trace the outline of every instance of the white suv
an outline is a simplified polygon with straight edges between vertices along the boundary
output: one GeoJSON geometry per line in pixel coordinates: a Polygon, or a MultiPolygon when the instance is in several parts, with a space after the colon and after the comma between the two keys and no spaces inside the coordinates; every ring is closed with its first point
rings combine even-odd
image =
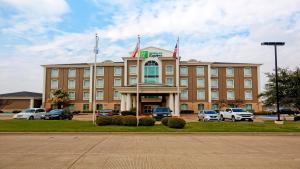
{"type": "Polygon", "coordinates": [[[245,109],[239,108],[229,108],[224,111],[221,111],[220,114],[220,120],[224,121],[226,119],[231,119],[232,121],[243,120],[253,121],[254,117],[253,113],[243,110],[245,109]]]}
{"type": "Polygon", "coordinates": [[[40,119],[44,116],[45,116],[46,113],[44,109],[40,108],[29,108],[24,110],[19,113],[15,114],[13,117],[15,119],[27,119],[29,120],[40,119]]]}

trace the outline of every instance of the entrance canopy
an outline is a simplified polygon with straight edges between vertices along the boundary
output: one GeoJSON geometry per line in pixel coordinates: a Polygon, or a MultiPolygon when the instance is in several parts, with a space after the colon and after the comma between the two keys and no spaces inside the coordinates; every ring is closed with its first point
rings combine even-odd
{"type": "MultiPolygon", "coordinates": [[[[147,93],[151,94],[155,93],[158,94],[173,93],[177,93],[177,87],[169,86],[158,84],[151,84],[153,85],[147,84],[141,84],[139,87],[139,93],[147,93]]],[[[136,91],[136,86],[127,86],[125,87],[117,87],[116,90],[117,90],[122,94],[131,93],[129,94],[134,94],[138,91],[136,91]]],[[[179,92],[184,89],[186,89],[186,87],[180,87],[180,88],[179,92]]]]}

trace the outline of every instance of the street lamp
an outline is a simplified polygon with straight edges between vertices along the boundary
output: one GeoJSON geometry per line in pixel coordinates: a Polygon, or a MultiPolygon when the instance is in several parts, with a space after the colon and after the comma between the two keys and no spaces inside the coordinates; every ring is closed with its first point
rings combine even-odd
{"type": "Polygon", "coordinates": [[[276,78],[275,76],[276,90],[276,101],[277,111],[278,121],[280,121],[279,103],[279,97],[278,84],[278,80],[277,65],[277,46],[284,46],[285,44],[285,42],[262,42],[261,45],[263,45],[274,46],[275,54],[275,72],[276,78]]]}

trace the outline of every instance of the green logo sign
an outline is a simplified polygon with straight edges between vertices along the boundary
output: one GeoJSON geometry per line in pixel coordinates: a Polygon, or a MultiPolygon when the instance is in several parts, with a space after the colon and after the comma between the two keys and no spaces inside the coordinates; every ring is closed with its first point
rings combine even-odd
{"type": "Polygon", "coordinates": [[[140,51],[140,57],[147,58],[148,58],[148,51],[140,51]]]}

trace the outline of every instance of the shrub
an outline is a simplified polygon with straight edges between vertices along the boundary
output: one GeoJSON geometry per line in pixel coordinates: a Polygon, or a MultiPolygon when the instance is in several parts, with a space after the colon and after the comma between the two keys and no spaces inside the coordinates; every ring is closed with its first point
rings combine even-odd
{"type": "Polygon", "coordinates": [[[120,110],[113,110],[113,115],[119,115],[120,114],[120,110]]]}
{"type": "Polygon", "coordinates": [[[16,113],[20,113],[22,111],[18,110],[14,110],[11,112],[15,114],[16,113]]]}
{"type": "Polygon", "coordinates": [[[99,116],[98,118],[97,116],[96,123],[98,126],[110,125],[112,122],[112,118],[108,116],[99,116]]]}
{"type": "Polygon", "coordinates": [[[193,114],[194,112],[194,110],[181,110],[180,113],[183,114],[193,114]]]}
{"type": "Polygon", "coordinates": [[[142,126],[154,126],[155,125],[155,121],[156,121],[154,118],[150,117],[143,117],[139,119],[139,125],[142,126]]]}
{"type": "Polygon", "coordinates": [[[161,119],[161,123],[165,126],[169,126],[168,125],[169,118],[172,118],[170,117],[165,117],[161,119]]]}
{"type": "Polygon", "coordinates": [[[294,121],[299,121],[300,120],[300,116],[295,116],[294,119],[294,121]]]}
{"type": "Polygon", "coordinates": [[[123,116],[119,115],[115,115],[111,117],[112,121],[111,120],[111,124],[116,125],[122,125],[122,122],[123,116]]]}
{"type": "Polygon", "coordinates": [[[74,111],[71,113],[75,114],[79,114],[81,112],[79,111],[74,111]]]}
{"type": "Polygon", "coordinates": [[[93,113],[93,111],[82,111],[82,113],[93,113]]]}
{"type": "Polygon", "coordinates": [[[126,126],[136,126],[137,125],[137,121],[136,116],[128,115],[126,117],[125,115],[122,119],[122,124],[126,126]]]}
{"type": "Polygon", "coordinates": [[[128,111],[123,111],[122,110],[121,115],[126,116],[130,115],[135,116],[136,114],[136,112],[128,111]]]}
{"type": "Polygon", "coordinates": [[[179,129],[184,128],[184,127],[186,123],[184,119],[175,117],[171,117],[173,118],[169,118],[168,122],[168,126],[171,128],[175,128],[179,129]]]}

